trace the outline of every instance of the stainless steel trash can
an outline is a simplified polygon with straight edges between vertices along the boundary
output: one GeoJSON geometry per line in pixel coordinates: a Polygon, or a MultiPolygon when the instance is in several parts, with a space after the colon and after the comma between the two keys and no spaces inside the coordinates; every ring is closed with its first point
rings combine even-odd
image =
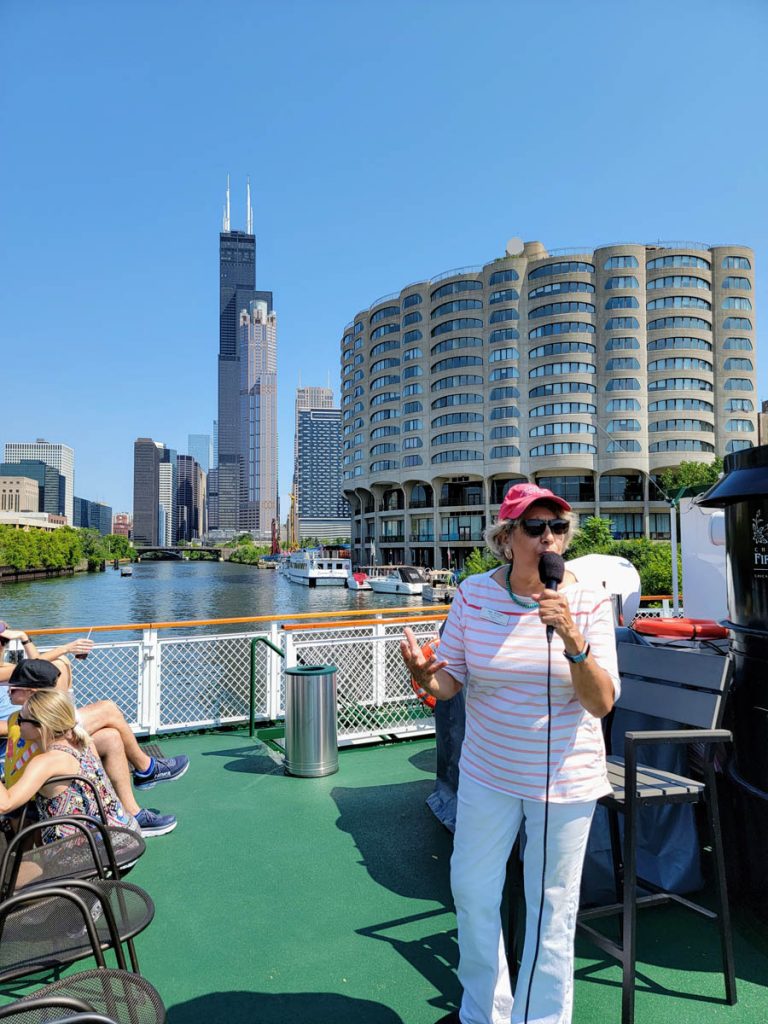
{"type": "Polygon", "coordinates": [[[286,669],[285,722],[285,772],[291,775],[302,777],[319,777],[335,773],[338,769],[336,686],[336,667],[332,665],[298,666],[286,669]]]}

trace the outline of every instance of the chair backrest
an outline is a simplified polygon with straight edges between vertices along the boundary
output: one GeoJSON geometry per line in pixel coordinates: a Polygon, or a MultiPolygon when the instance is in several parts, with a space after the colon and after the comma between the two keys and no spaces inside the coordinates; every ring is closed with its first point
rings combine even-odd
{"type": "MultiPolygon", "coordinates": [[[[49,778],[47,784],[69,783],[78,782],[82,788],[87,789],[89,792],[98,812],[98,816],[102,822],[107,826],[108,820],[102,800],[94,781],[85,776],[78,774],[67,774],[63,775],[53,776],[49,778]]],[[[27,808],[25,805],[18,828],[22,828],[26,823],[27,808]]]]}
{"type": "Polygon", "coordinates": [[[621,693],[617,707],[679,722],[683,725],[707,729],[719,728],[725,697],[732,674],[732,663],[729,657],[693,650],[619,643],[617,648],[619,669],[621,680],[621,693]]]}
{"type": "Polygon", "coordinates": [[[79,1022],[79,1024],[118,1024],[114,1019],[95,1012],[84,1012],[56,1020],[50,1024],[73,1024],[73,1022],[79,1022]]]}
{"type": "Polygon", "coordinates": [[[0,1019],[14,1019],[23,1024],[54,1024],[63,1019],[69,1020],[82,1018],[74,1015],[90,1012],[90,1005],[81,999],[63,995],[34,997],[3,1006],[0,1010],[0,1019]]]}

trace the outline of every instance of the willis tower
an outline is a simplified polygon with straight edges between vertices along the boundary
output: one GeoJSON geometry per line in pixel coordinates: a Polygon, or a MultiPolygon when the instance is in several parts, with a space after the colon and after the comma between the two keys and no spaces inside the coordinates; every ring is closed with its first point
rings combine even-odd
{"type": "Polygon", "coordinates": [[[255,301],[265,302],[271,314],[273,305],[272,292],[256,290],[256,251],[249,182],[247,188],[245,232],[230,229],[230,191],[228,178],[222,229],[219,238],[220,294],[219,352],[218,361],[218,463],[211,504],[211,526],[223,530],[236,530],[240,528],[239,516],[242,451],[240,417],[241,370],[240,346],[240,313],[255,301]]]}

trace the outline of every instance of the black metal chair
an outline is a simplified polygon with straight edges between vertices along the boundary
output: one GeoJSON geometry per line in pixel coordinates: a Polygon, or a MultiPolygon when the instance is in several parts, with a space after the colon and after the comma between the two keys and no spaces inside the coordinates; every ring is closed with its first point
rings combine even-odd
{"type": "Polygon", "coordinates": [[[104,951],[112,948],[119,969],[127,967],[122,945],[129,945],[132,966],[137,972],[138,966],[130,941],[152,921],[155,907],[149,896],[135,885],[110,879],[93,880],[66,880],[55,886],[27,889],[0,904],[0,982],[45,970],[57,969],[93,955],[99,967],[105,967],[104,951]]]}
{"type": "Polygon", "coordinates": [[[75,974],[46,986],[33,994],[0,1009],[0,1020],[11,1019],[16,1024],[59,1024],[64,1021],[97,1024],[165,1024],[166,1012],[160,996],[149,982],[134,973],[109,968],[97,968],[75,974]]]}
{"type": "Polygon", "coordinates": [[[737,1001],[730,920],[714,765],[716,745],[731,741],[731,733],[719,727],[732,670],[730,659],[709,653],[619,643],[618,652],[622,691],[617,708],[675,721],[689,728],[626,732],[623,756],[608,756],[608,775],[614,792],[599,801],[608,809],[617,903],[579,911],[576,925],[600,948],[621,962],[623,969],[622,992],[622,1024],[634,1024],[636,961],[636,920],[638,907],[674,902],[718,923],[727,1003],[733,1005],[737,1001]],[[716,912],[670,892],[637,877],[638,819],[640,808],[668,804],[697,803],[704,802],[711,839],[717,908],[716,912]],[[659,744],[699,745],[702,780],[643,765],[638,760],[638,748],[659,744]],[[613,941],[590,924],[595,919],[619,914],[619,942],[613,941]],[[620,840],[618,814],[624,818],[623,845],[620,840]],[[648,894],[638,895],[638,886],[648,894]]]}
{"type": "Polygon", "coordinates": [[[17,834],[8,841],[0,863],[0,900],[8,897],[18,886],[19,874],[25,864],[34,878],[24,881],[20,889],[29,885],[50,884],[66,878],[122,877],[144,853],[146,848],[144,840],[140,833],[126,827],[109,825],[101,799],[92,781],[82,776],[55,776],[49,782],[69,782],[76,780],[90,789],[99,812],[99,818],[78,815],[66,818],[48,819],[26,825],[26,809],[22,816],[17,834]],[[72,835],[41,845],[34,845],[41,833],[55,824],[74,826],[72,835]]]}

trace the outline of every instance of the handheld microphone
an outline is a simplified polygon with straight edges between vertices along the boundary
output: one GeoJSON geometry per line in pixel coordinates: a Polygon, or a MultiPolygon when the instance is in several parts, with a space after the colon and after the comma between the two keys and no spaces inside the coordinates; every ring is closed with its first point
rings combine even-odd
{"type": "MultiPolygon", "coordinates": [[[[563,558],[555,552],[545,552],[541,557],[539,563],[539,576],[546,589],[557,590],[564,577],[565,565],[563,558]]],[[[551,643],[554,632],[554,626],[547,625],[546,630],[547,642],[551,643]]]]}

